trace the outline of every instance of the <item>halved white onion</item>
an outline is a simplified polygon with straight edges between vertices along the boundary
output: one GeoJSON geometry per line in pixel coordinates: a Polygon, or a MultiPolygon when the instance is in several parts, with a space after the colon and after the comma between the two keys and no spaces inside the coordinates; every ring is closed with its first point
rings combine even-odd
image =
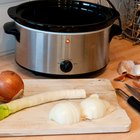
{"type": "Polygon", "coordinates": [[[82,115],[85,119],[95,119],[103,117],[109,106],[109,103],[107,101],[100,99],[98,95],[96,94],[94,95],[92,95],[92,96],[85,99],[80,103],[81,107],[82,115]]]}
{"type": "Polygon", "coordinates": [[[71,124],[76,123],[80,121],[80,109],[78,105],[74,103],[69,101],[64,101],[66,102],[62,102],[58,103],[52,107],[49,113],[49,120],[52,120],[60,124],[71,124]]]}

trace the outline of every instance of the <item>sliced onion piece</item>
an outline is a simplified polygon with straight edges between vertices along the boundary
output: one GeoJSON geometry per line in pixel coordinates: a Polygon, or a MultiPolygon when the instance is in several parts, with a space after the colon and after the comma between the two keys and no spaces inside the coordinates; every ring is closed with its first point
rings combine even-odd
{"type": "Polygon", "coordinates": [[[91,119],[89,120],[94,119],[100,118],[104,116],[109,106],[109,103],[107,101],[100,99],[98,95],[96,93],[94,96],[93,94],[90,98],[89,96],[88,98],[83,100],[80,105],[81,105],[82,115],[85,119],[91,119]]]}
{"type": "Polygon", "coordinates": [[[58,103],[52,107],[52,108],[49,113],[49,120],[55,121],[56,123],[63,124],[71,124],[76,123],[80,121],[80,109],[78,105],[74,103],[69,101],[64,101],[66,102],[62,102],[58,103]]]}

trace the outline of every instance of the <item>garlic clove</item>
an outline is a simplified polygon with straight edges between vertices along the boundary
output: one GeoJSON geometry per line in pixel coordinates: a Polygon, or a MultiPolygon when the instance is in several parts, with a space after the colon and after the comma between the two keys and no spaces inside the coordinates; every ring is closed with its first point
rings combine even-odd
{"type": "Polygon", "coordinates": [[[120,75],[127,73],[128,74],[135,76],[140,76],[140,63],[139,63],[136,61],[128,60],[124,60],[126,61],[121,61],[118,66],[118,69],[117,70],[120,75]]]}
{"type": "Polygon", "coordinates": [[[140,61],[125,60],[123,61],[121,61],[118,66],[117,71],[117,72],[121,75],[113,79],[116,81],[125,81],[126,76],[127,77],[133,79],[140,79],[140,61]]]}
{"type": "Polygon", "coordinates": [[[125,73],[134,74],[134,69],[135,65],[134,61],[130,60],[123,60],[125,61],[121,61],[118,66],[118,69],[117,70],[120,75],[125,73]]]}

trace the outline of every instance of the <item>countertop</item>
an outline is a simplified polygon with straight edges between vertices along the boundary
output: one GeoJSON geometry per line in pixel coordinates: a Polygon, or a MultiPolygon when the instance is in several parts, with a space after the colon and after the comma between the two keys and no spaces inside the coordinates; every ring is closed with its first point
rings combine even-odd
{"type": "MultiPolygon", "coordinates": [[[[40,136],[20,137],[0,137],[0,140],[47,140],[67,140],[94,140],[92,139],[100,140],[104,139],[105,140],[133,140],[131,139],[139,140],[140,138],[140,114],[130,107],[122,98],[118,96],[118,100],[121,107],[125,109],[132,122],[132,125],[130,131],[125,133],[118,133],[98,134],[93,134],[73,135],[66,135],[46,136],[40,136]]],[[[115,82],[113,79],[118,76],[118,74],[116,70],[118,65],[120,61],[125,60],[140,60],[140,45],[135,45],[130,41],[125,39],[115,38],[111,41],[109,48],[110,46],[109,58],[109,62],[104,72],[97,75],[97,74],[91,76],[88,78],[105,78],[110,79],[114,87],[118,87],[121,88],[129,94],[127,90],[124,88],[124,82],[115,82]]],[[[12,70],[16,72],[24,79],[48,79],[48,77],[38,76],[35,75],[29,71],[26,70],[22,68],[16,64],[15,59],[14,53],[5,56],[1,56],[0,59],[0,72],[6,70],[12,70]]],[[[132,85],[132,79],[126,78],[125,83],[130,83],[128,84],[132,85]]]]}

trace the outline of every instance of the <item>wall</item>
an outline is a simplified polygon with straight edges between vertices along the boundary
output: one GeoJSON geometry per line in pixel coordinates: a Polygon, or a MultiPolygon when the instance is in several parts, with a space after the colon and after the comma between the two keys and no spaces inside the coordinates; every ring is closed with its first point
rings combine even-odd
{"type": "Polygon", "coordinates": [[[15,40],[14,36],[6,34],[5,32],[4,34],[3,26],[5,23],[12,20],[8,15],[7,12],[8,8],[16,5],[22,3],[20,2],[24,2],[28,0],[0,0],[0,56],[3,55],[13,52],[15,48],[15,40]]]}

